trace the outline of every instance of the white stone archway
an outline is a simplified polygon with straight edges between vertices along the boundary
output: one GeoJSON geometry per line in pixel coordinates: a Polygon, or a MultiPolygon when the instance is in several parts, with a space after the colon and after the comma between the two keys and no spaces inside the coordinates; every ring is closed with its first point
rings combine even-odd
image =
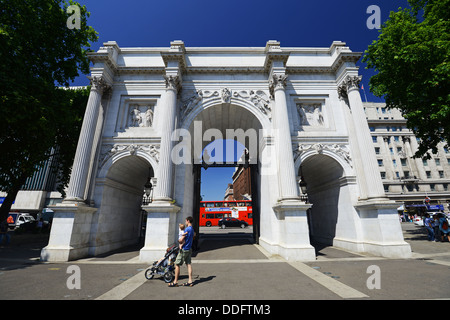
{"type": "Polygon", "coordinates": [[[365,251],[384,256],[406,257],[412,254],[409,245],[404,242],[396,211],[397,204],[386,199],[359,91],[360,77],[355,66],[361,54],[350,50],[343,42],[333,42],[329,48],[282,48],[278,41],[268,41],[264,48],[185,48],[183,41],[172,41],[169,48],[121,48],[114,42],[107,42],[98,52],[90,54],[93,65],[91,78],[92,87],[77,148],[66,199],[54,209],[55,217],[48,246],[42,250],[41,259],[49,261],[64,261],[101,253],[131,242],[132,227],[123,238],[114,236],[127,213],[120,212],[137,210],[150,167],[153,172],[154,202],[142,207],[147,213],[147,229],[144,247],[139,251],[142,262],[159,259],[169,245],[175,241],[177,225],[193,212],[193,165],[216,132],[226,139],[227,130],[239,130],[242,135],[256,131],[256,142],[242,142],[250,152],[250,161],[256,161],[258,170],[259,204],[261,211],[259,244],[273,254],[278,254],[289,260],[315,260],[315,252],[311,245],[307,217],[308,210],[320,217],[313,228],[314,236],[325,242],[358,251],[365,251]],[[308,183],[312,204],[302,201],[298,183],[301,166],[308,183]],[[137,126],[131,114],[138,111],[141,117],[151,111],[151,117],[137,126]],[[333,222],[320,229],[320,220],[329,218],[325,211],[331,211],[333,222]],[[323,204],[316,199],[325,197],[329,199],[323,204]],[[311,117],[319,111],[319,118],[311,117]]]}
{"type": "Polygon", "coordinates": [[[93,256],[137,243],[141,234],[141,221],[142,217],[141,212],[144,185],[149,177],[154,177],[154,168],[151,163],[153,159],[148,154],[141,151],[133,150],[131,151],[127,150],[114,155],[108,160],[100,171],[96,181],[95,191],[97,199],[101,199],[100,205],[93,217],[91,230],[89,255],[93,256]]]}

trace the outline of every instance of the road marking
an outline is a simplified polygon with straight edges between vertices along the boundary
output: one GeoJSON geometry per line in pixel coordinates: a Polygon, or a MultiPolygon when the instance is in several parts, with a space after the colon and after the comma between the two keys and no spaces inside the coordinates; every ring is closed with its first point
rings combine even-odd
{"type": "Polygon", "coordinates": [[[326,275],[319,271],[314,269],[303,263],[299,262],[287,262],[287,263],[302,273],[331,291],[336,294],[345,299],[354,298],[366,298],[370,297],[363,293],[356,290],[326,275]]]}
{"type": "Polygon", "coordinates": [[[276,263],[285,262],[283,261],[272,260],[264,259],[234,259],[204,260],[196,260],[192,259],[192,264],[221,264],[228,263],[232,264],[234,263],[238,264],[243,263],[250,263],[248,264],[257,263],[276,263]]]}
{"type": "Polygon", "coordinates": [[[134,291],[147,281],[145,277],[145,269],[134,276],[125,281],[121,284],[117,286],[100,296],[94,300],[121,300],[123,299],[134,291]]]}

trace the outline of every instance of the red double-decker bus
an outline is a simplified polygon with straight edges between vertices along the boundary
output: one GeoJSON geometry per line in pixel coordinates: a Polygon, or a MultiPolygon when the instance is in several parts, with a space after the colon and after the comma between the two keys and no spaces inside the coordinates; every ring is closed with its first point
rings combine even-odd
{"type": "Polygon", "coordinates": [[[223,218],[232,217],[245,221],[250,225],[253,225],[252,210],[252,205],[251,200],[238,200],[234,201],[200,201],[200,213],[199,226],[218,226],[218,221],[223,218]]]}

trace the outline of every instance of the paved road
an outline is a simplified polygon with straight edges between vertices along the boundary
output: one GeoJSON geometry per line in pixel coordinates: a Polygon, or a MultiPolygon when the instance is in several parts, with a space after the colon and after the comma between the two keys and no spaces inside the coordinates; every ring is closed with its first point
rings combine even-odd
{"type": "MultiPolygon", "coordinates": [[[[258,246],[251,243],[251,229],[221,229],[211,228],[201,231],[204,237],[200,244],[200,250],[193,259],[195,285],[191,288],[168,288],[161,278],[145,280],[144,273],[147,266],[138,261],[138,248],[130,248],[104,256],[63,263],[40,263],[38,259],[41,248],[46,245],[47,237],[43,235],[22,235],[13,237],[11,246],[0,248],[0,299],[85,300],[104,299],[127,300],[195,300],[199,302],[207,300],[223,301],[232,300],[256,301],[261,300],[343,300],[348,299],[379,300],[450,299],[450,243],[436,243],[427,241],[424,228],[408,223],[402,223],[405,240],[411,244],[414,256],[410,259],[388,259],[353,253],[332,247],[317,247],[317,261],[302,263],[288,262],[277,256],[271,256],[258,246]],[[72,276],[80,274],[80,288],[69,289],[77,283],[72,276]],[[380,278],[374,278],[378,273],[380,278]]],[[[181,283],[187,281],[186,268],[182,267],[181,283]]]]}

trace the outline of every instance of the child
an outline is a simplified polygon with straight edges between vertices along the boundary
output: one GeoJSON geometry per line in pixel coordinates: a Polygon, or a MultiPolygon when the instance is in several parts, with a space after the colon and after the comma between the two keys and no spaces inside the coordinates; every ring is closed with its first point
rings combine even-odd
{"type": "Polygon", "coordinates": [[[185,241],[184,240],[184,236],[188,235],[186,234],[188,233],[184,231],[185,229],[185,225],[180,223],[179,226],[179,239],[178,237],[179,245],[179,249],[181,250],[183,245],[185,241]]]}

